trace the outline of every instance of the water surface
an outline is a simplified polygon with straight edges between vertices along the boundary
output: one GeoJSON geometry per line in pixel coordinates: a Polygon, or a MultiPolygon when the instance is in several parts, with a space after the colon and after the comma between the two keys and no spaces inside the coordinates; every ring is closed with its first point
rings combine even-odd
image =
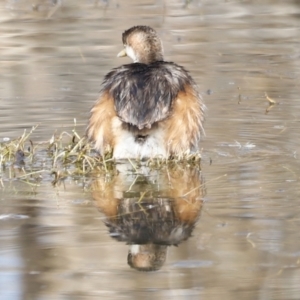
{"type": "MultiPolygon", "coordinates": [[[[34,125],[40,124],[33,135],[34,142],[50,139],[54,131],[72,130],[76,118],[77,131],[84,135],[89,109],[97,98],[103,76],[112,68],[130,61],[117,59],[116,55],[122,47],[121,33],[130,26],[140,24],[152,25],[163,39],[166,59],[184,65],[196,80],[207,106],[207,113],[205,126],[206,136],[203,140],[200,183],[206,189],[197,196],[205,202],[198,214],[192,216],[196,222],[191,236],[177,246],[168,246],[166,261],[157,272],[140,272],[127,266],[128,245],[111,237],[106,224],[107,216],[93,193],[94,177],[68,177],[58,186],[52,187],[53,174],[42,172],[38,185],[17,178],[20,171],[16,169],[6,170],[0,194],[0,299],[90,299],[94,298],[119,299],[164,299],[170,295],[175,299],[285,299],[299,299],[300,255],[299,124],[300,115],[299,92],[300,61],[299,38],[299,19],[300,7],[298,1],[142,1],[119,2],[115,1],[62,1],[62,6],[54,6],[61,1],[15,1],[7,0],[0,3],[1,40],[0,55],[0,128],[0,140],[17,137],[34,125]],[[277,103],[270,107],[266,95],[277,103]]],[[[130,198],[126,193],[136,177],[121,172],[120,182],[112,186],[113,194],[130,198]]],[[[149,182],[157,188],[162,181],[167,187],[166,179],[149,182]]],[[[179,192],[186,194],[182,184],[178,182],[179,192]]],[[[105,185],[110,181],[99,181],[105,185]]]]}

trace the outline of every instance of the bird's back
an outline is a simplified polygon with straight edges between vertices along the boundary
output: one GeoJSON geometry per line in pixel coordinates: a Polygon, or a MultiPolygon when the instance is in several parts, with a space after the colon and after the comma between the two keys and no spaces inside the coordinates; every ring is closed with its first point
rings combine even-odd
{"type": "Polygon", "coordinates": [[[101,93],[98,101],[92,110],[88,132],[89,137],[96,141],[96,147],[102,154],[106,151],[111,150],[115,158],[134,157],[149,157],[157,155],[165,157],[179,153],[188,152],[197,147],[200,137],[202,126],[204,106],[193,79],[184,68],[171,62],[156,61],[150,64],[137,63],[125,65],[114,69],[107,74],[102,85],[101,93]]]}

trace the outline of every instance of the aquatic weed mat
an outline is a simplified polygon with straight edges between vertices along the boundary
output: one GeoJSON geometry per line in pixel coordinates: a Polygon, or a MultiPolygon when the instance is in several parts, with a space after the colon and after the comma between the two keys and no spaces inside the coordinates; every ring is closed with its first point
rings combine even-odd
{"type": "MultiPolygon", "coordinates": [[[[84,176],[114,175],[116,171],[116,162],[112,157],[111,153],[107,153],[104,157],[99,155],[93,148],[93,144],[89,143],[86,137],[82,137],[77,133],[75,128],[70,132],[54,133],[48,140],[41,142],[34,142],[32,135],[37,126],[33,126],[28,133],[26,129],[19,138],[12,140],[7,138],[0,142],[0,187],[4,187],[5,183],[14,180],[21,180],[29,184],[34,185],[39,184],[42,180],[50,181],[54,186],[68,177],[76,179],[81,178],[84,176]]],[[[150,168],[157,169],[161,168],[167,165],[171,167],[180,165],[187,166],[199,166],[201,159],[201,153],[195,153],[172,157],[168,159],[156,157],[145,160],[125,160],[137,169],[145,165],[150,168]]]]}
{"type": "Polygon", "coordinates": [[[105,161],[105,158],[100,157],[93,149],[92,145],[87,141],[85,137],[80,137],[74,128],[70,133],[66,132],[56,133],[51,136],[48,140],[41,142],[35,142],[32,138],[32,134],[37,127],[35,125],[29,132],[25,131],[20,137],[14,140],[4,139],[0,144],[0,186],[4,186],[5,182],[18,179],[34,184],[39,182],[44,179],[49,180],[55,185],[59,181],[69,176],[85,176],[96,170],[99,172],[108,172],[108,166],[109,160],[105,161]]]}

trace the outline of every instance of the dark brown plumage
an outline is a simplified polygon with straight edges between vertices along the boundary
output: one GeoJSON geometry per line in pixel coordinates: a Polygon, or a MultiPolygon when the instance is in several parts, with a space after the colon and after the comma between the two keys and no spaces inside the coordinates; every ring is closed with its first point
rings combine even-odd
{"type": "Polygon", "coordinates": [[[182,67],[172,62],[163,61],[162,43],[156,33],[152,28],[145,26],[134,26],[123,33],[124,50],[120,52],[118,56],[130,56],[134,62],[114,69],[105,76],[99,99],[92,109],[87,132],[89,138],[95,141],[96,148],[103,155],[107,152],[113,152],[114,158],[132,158],[157,156],[167,157],[171,155],[182,155],[198,150],[202,128],[204,105],[193,80],[187,71],[182,67]]]}

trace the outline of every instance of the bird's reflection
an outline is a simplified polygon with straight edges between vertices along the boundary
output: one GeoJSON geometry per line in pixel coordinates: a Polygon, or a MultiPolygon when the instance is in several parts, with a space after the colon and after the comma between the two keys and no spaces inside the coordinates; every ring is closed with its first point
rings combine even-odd
{"type": "Polygon", "coordinates": [[[173,166],[167,165],[157,168],[149,167],[145,165],[133,168],[131,164],[124,163],[116,165],[117,171],[113,176],[102,175],[93,182],[93,197],[99,210],[106,216],[105,223],[109,230],[110,236],[117,240],[129,243],[128,264],[139,271],[152,271],[160,269],[166,260],[168,246],[174,245],[176,246],[190,237],[197,221],[202,207],[202,198],[204,193],[201,172],[198,166],[194,166],[174,164],[173,166]]]}

